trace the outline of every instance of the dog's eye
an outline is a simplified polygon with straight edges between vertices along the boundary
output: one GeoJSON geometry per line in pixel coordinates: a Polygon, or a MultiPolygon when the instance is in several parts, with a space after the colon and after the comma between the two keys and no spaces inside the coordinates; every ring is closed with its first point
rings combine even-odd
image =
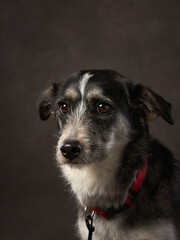
{"type": "Polygon", "coordinates": [[[106,113],[110,110],[110,106],[108,104],[104,103],[99,103],[97,107],[97,111],[100,113],[106,113]]]}
{"type": "Polygon", "coordinates": [[[60,103],[60,111],[65,114],[69,111],[69,107],[68,104],[63,102],[64,103],[60,103]]]}

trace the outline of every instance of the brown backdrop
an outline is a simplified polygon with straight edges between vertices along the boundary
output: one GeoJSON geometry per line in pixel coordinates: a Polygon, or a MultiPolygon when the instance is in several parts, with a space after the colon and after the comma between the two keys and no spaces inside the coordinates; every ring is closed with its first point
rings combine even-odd
{"type": "Polygon", "coordinates": [[[1,82],[0,93],[1,99],[0,104],[1,126],[0,131],[1,135],[0,142],[0,183],[1,187],[0,200],[0,240],[7,240],[69,240],[76,239],[74,235],[74,224],[76,217],[75,203],[66,189],[61,178],[53,156],[56,126],[54,121],[41,122],[38,117],[36,104],[40,91],[46,87],[52,81],[58,81],[72,73],[81,69],[94,68],[108,68],[117,70],[126,76],[150,86],[157,92],[173,104],[173,114],[176,126],[170,126],[160,119],[153,123],[150,131],[174,151],[176,157],[180,157],[179,143],[180,139],[179,77],[180,37],[179,27],[180,23],[180,1],[149,0],[145,1],[125,0],[121,1],[101,0],[82,0],[78,1],[68,0],[0,0],[0,17],[1,21],[0,34],[1,82]]]}

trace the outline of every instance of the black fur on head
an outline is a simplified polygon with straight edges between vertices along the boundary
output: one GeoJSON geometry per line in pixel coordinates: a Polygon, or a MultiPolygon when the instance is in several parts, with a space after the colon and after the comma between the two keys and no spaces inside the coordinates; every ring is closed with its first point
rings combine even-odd
{"type": "MultiPolygon", "coordinates": [[[[127,86],[129,98],[128,101],[130,105],[130,107],[133,113],[139,115],[143,115],[145,116],[145,120],[148,122],[155,120],[158,116],[161,116],[164,120],[170,124],[174,124],[173,117],[172,119],[171,112],[171,104],[166,101],[160,96],[148,87],[144,86],[141,84],[133,84],[133,82],[125,78],[125,77],[118,73],[114,71],[104,70],[118,78],[119,78],[124,80],[127,86]]],[[[43,121],[48,119],[50,115],[54,118],[55,118],[54,110],[53,108],[53,104],[55,100],[58,93],[59,87],[60,89],[60,84],[55,83],[51,83],[53,84],[43,92],[39,100],[39,111],[40,117],[43,121]]],[[[86,71],[81,71],[84,72],[86,71]]],[[[94,72],[96,71],[91,71],[94,72]]]]}

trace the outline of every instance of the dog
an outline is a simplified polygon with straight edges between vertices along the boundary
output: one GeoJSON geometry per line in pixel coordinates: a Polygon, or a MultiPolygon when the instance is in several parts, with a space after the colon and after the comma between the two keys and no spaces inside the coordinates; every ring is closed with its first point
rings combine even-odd
{"type": "Polygon", "coordinates": [[[42,92],[39,102],[39,112],[41,120],[47,120],[50,116],[56,119],[58,123],[59,132],[56,150],[56,158],[61,168],[64,177],[70,186],[77,200],[78,214],[77,229],[80,239],[107,240],[180,240],[180,204],[180,183],[179,179],[180,167],[179,161],[175,159],[170,151],[157,140],[150,136],[148,124],[160,115],[168,124],[174,124],[171,114],[171,105],[160,96],[148,87],[134,83],[116,71],[108,70],[83,70],[58,83],[53,83],[49,88],[42,92]]]}

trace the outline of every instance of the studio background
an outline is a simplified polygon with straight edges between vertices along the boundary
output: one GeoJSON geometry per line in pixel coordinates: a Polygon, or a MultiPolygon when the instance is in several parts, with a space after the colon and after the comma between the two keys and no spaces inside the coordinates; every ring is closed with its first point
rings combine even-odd
{"type": "Polygon", "coordinates": [[[37,100],[41,91],[49,85],[51,81],[59,82],[71,74],[82,69],[114,69],[133,80],[149,86],[173,105],[173,116],[175,123],[174,127],[169,125],[161,119],[151,123],[151,132],[173,151],[176,157],[180,158],[179,144],[180,140],[180,128],[179,81],[180,33],[179,29],[180,23],[180,1],[130,0],[115,1],[107,0],[92,1],[82,0],[75,1],[71,0],[0,0],[0,79],[1,83],[0,90],[0,171],[0,240],[69,240],[76,239],[74,225],[76,218],[75,200],[70,195],[60,176],[59,171],[53,156],[55,143],[56,123],[52,119],[45,122],[40,121],[37,110],[37,100]]]}

